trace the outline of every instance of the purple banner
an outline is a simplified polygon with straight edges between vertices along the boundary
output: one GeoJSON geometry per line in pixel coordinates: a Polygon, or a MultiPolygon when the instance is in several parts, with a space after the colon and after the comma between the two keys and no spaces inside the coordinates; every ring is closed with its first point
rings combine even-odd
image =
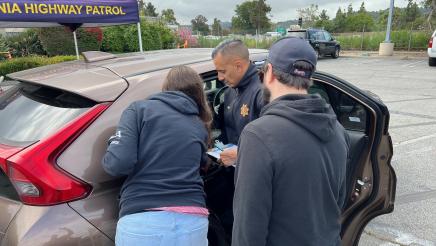
{"type": "Polygon", "coordinates": [[[137,0],[107,0],[105,1],[93,0],[9,0],[0,0],[0,21],[17,22],[43,22],[66,23],[134,23],[139,22],[138,9],[137,0]]]}

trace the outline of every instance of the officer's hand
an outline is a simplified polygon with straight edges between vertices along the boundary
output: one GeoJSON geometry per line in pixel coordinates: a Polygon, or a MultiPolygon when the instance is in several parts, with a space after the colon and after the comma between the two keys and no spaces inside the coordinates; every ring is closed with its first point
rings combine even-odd
{"type": "Polygon", "coordinates": [[[232,165],[235,164],[235,163],[237,159],[237,147],[233,147],[235,148],[229,148],[224,150],[220,155],[220,159],[222,164],[227,167],[232,165]]]}

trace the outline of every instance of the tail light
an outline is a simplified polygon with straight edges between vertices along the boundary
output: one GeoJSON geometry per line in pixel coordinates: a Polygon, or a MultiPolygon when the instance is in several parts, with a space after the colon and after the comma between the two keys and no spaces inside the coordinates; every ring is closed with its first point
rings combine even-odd
{"type": "Polygon", "coordinates": [[[434,38],[432,36],[429,41],[428,48],[432,48],[433,44],[433,42],[434,38]]]}
{"type": "Polygon", "coordinates": [[[7,169],[6,162],[7,158],[20,151],[23,148],[17,147],[13,147],[0,144],[0,168],[4,171],[2,172],[7,173],[7,169]]]}
{"type": "Polygon", "coordinates": [[[109,104],[101,104],[95,106],[78,118],[74,120],[65,126],[55,134],[38,142],[16,154],[6,160],[5,168],[10,179],[17,191],[22,202],[29,205],[36,205],[40,206],[57,204],[71,201],[83,198],[88,195],[92,188],[91,186],[67,173],[56,165],[56,160],[61,153],[96,119],[109,107],[109,104]]]}

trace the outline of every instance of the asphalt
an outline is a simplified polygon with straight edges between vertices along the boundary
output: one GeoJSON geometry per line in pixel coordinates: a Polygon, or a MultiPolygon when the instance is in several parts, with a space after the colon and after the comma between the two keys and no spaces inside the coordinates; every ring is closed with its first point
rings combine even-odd
{"type": "Polygon", "coordinates": [[[369,90],[378,95],[388,107],[391,115],[389,131],[392,137],[394,145],[394,155],[392,160],[397,176],[397,196],[394,213],[378,217],[369,223],[362,236],[359,245],[381,245],[385,246],[402,245],[422,245],[429,246],[436,245],[436,67],[428,67],[428,59],[423,51],[418,54],[409,53],[405,54],[397,52],[393,57],[380,57],[376,54],[366,55],[355,53],[346,52],[339,59],[321,58],[318,65],[318,70],[333,74],[350,82],[362,89],[369,90]]]}

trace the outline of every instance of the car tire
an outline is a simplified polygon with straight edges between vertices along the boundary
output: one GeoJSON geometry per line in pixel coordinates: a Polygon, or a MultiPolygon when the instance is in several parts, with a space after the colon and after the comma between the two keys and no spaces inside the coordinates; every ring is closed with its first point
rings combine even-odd
{"type": "Polygon", "coordinates": [[[337,59],[338,58],[340,54],[340,50],[339,47],[336,47],[335,50],[335,52],[331,55],[333,59],[337,59]]]}
{"type": "Polygon", "coordinates": [[[317,59],[319,59],[321,56],[319,50],[320,49],[315,49],[315,51],[317,59]]]}
{"type": "Polygon", "coordinates": [[[431,58],[430,56],[429,61],[429,66],[436,66],[436,58],[431,58]]]}

